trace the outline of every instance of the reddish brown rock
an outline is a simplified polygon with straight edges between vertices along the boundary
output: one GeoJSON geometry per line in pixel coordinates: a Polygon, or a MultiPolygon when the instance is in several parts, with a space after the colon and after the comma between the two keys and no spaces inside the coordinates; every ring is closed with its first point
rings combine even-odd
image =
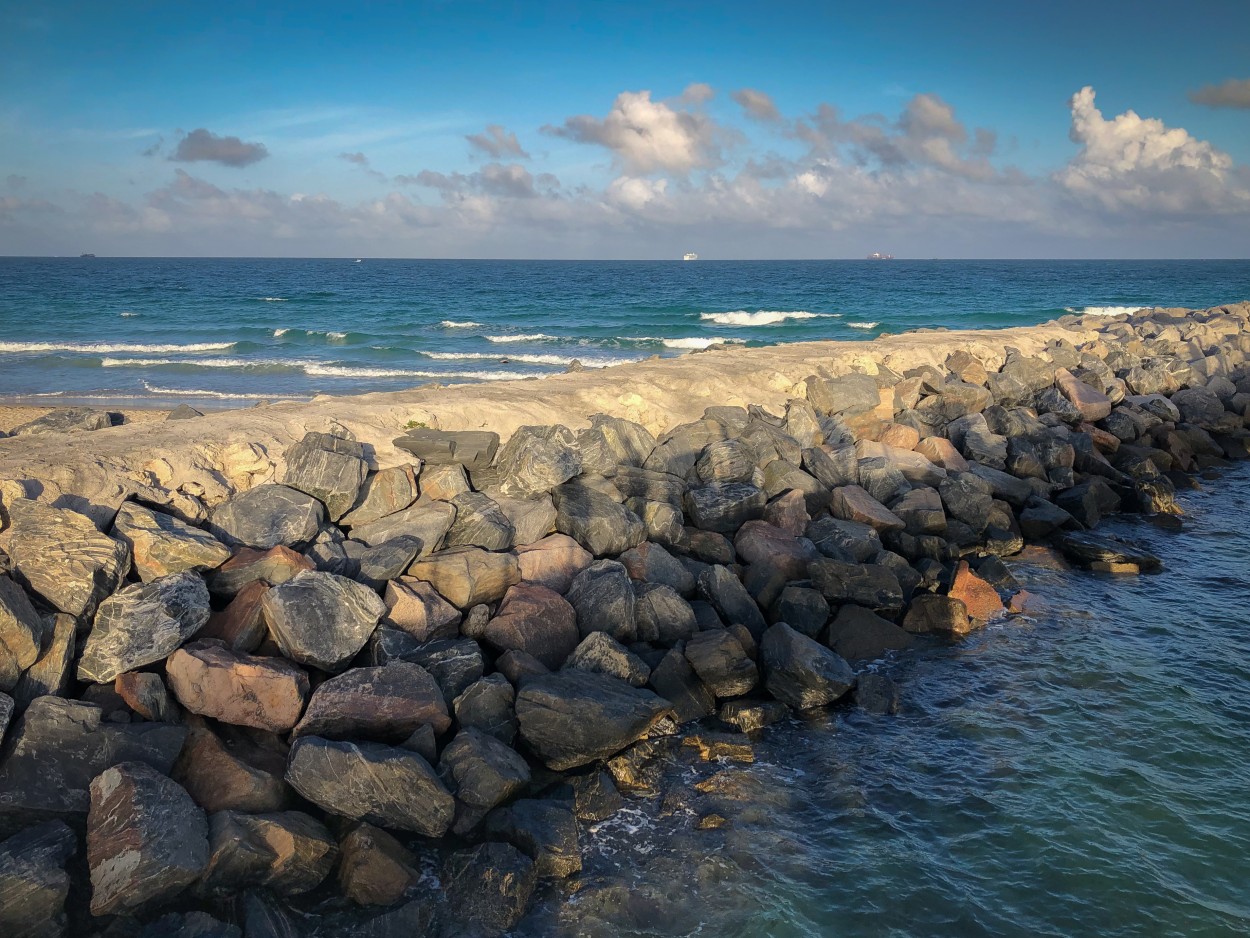
{"type": "Polygon", "coordinates": [[[228,894],[246,889],[262,887],[284,896],[303,894],[315,889],[329,874],[338,856],[338,845],[324,825],[305,813],[297,811],[252,815],[231,811],[221,811],[209,816],[209,860],[198,889],[207,894],[228,894]]]}
{"type": "Polygon", "coordinates": [[[219,594],[235,595],[250,583],[261,580],[271,585],[285,583],[302,571],[316,569],[312,560],[286,546],[280,545],[267,550],[260,550],[244,547],[217,569],[211,580],[212,591],[219,594]]]}
{"type": "Polygon", "coordinates": [[[734,546],[739,558],[749,564],[766,564],[784,575],[787,580],[805,579],[807,575],[807,565],[814,557],[812,549],[800,542],[797,538],[762,520],[755,520],[744,523],[734,538],[734,546]]]}
{"type": "Polygon", "coordinates": [[[228,723],[277,732],[288,731],[298,722],[309,692],[308,676],[303,670],[285,659],[256,657],[234,652],[218,644],[198,641],[178,650],[167,659],[166,671],[170,686],[180,703],[190,711],[228,723]]]}
{"type": "Polygon", "coordinates": [[[494,602],[502,598],[508,588],[522,579],[516,552],[498,553],[475,547],[457,547],[438,552],[414,562],[407,571],[410,577],[427,582],[441,595],[460,609],[467,609],[477,604],[494,602]]]}
{"type": "Polygon", "coordinates": [[[879,439],[880,443],[905,450],[914,450],[920,441],[920,433],[912,427],[903,424],[891,423],[886,426],[881,433],[879,439]]]}
{"type": "Polygon", "coordinates": [[[90,912],[97,916],[121,913],[171,900],[197,880],[209,860],[206,817],[180,785],[145,764],[128,761],[105,770],[91,782],[86,840],[92,892],[90,912]]]}
{"type": "Polygon", "coordinates": [[[217,639],[223,641],[234,651],[249,653],[255,651],[266,637],[267,629],[262,612],[262,602],[266,593],[271,587],[264,580],[254,580],[242,588],[224,609],[211,614],[208,622],[197,636],[202,639],[217,639]]]}
{"type": "Polygon", "coordinates": [[[292,794],[284,779],[287,760],[287,747],[277,736],[253,730],[219,725],[215,730],[200,716],[192,714],[185,719],[190,730],[172,771],[172,777],[184,786],[195,802],[207,811],[235,810],[250,813],[282,810],[290,801],[292,794]]]}
{"type": "Polygon", "coordinates": [[[794,537],[803,536],[807,525],[811,519],[806,506],[806,499],[800,490],[790,490],[777,497],[765,507],[763,520],[794,537]]]}
{"type": "Polygon", "coordinates": [[[361,821],[351,824],[340,843],[340,857],[337,877],[339,886],[344,895],[360,905],[391,905],[399,901],[410,886],[416,883],[420,875],[416,867],[416,859],[400,842],[387,832],[366,822],[361,821]]]}
{"type": "Polygon", "coordinates": [[[174,722],[177,718],[177,708],[170,699],[164,684],[158,674],[151,672],[128,672],[116,677],[113,688],[130,709],[145,720],[153,721],[174,722]]]}
{"type": "Polygon", "coordinates": [[[535,583],[521,583],[509,589],[502,602],[496,615],[486,624],[484,641],[499,653],[515,650],[526,652],[550,669],[558,668],[578,645],[581,637],[577,626],[575,610],[569,602],[553,590],[535,583]]]}
{"type": "Polygon", "coordinates": [[[996,591],[991,585],[971,571],[966,561],[960,561],[956,570],[956,574],[949,592],[950,596],[963,601],[971,618],[984,622],[988,621],[1003,612],[1004,606],[996,591]]]}
{"type": "Polygon", "coordinates": [[[829,511],[836,517],[869,525],[879,532],[902,530],[905,523],[858,485],[849,485],[834,489],[829,511]]]}
{"type": "Polygon", "coordinates": [[[384,666],[351,669],[320,684],[313,694],[304,717],[295,728],[294,736],[314,735],[330,739],[366,739],[394,743],[402,742],[423,725],[429,725],[437,735],[447,730],[451,722],[442,692],[433,677],[422,666],[409,662],[393,661],[384,666]]]}
{"type": "Polygon", "coordinates": [[[1036,596],[1025,590],[1019,590],[1009,598],[1007,609],[1011,614],[1032,615],[1041,612],[1045,604],[1036,596]]]}
{"type": "Polygon", "coordinates": [[[552,534],[531,545],[519,547],[517,551],[522,582],[542,585],[561,594],[567,592],[576,575],[590,566],[594,557],[572,538],[564,534],[552,534]]]}
{"type": "Polygon", "coordinates": [[[429,583],[408,577],[387,581],[384,597],[388,611],[382,622],[406,632],[421,642],[437,639],[457,637],[462,614],[441,596],[429,583]]]}
{"type": "Polygon", "coordinates": [[[1055,382],[1060,391],[1077,409],[1085,420],[1095,421],[1105,418],[1111,413],[1112,403],[1106,395],[1077,378],[1065,368],[1058,368],[1055,375],[1055,382]]]}
{"type": "Polygon", "coordinates": [[[920,441],[913,449],[924,456],[935,465],[948,471],[959,472],[967,472],[970,468],[969,464],[949,440],[942,437],[933,436],[920,441]]]}

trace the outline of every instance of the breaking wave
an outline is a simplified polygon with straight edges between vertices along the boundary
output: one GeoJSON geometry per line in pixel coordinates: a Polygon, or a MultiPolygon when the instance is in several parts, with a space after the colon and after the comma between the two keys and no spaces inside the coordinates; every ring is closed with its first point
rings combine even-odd
{"type": "Polygon", "coordinates": [[[803,311],[774,311],[762,310],[753,313],[741,310],[721,313],[700,313],[700,319],[722,325],[751,327],[777,324],[789,320],[807,320],[819,318],[838,318],[839,314],[826,314],[803,311]]]}
{"type": "Polygon", "coordinates": [[[705,349],[714,345],[727,344],[743,344],[746,340],[722,337],[687,337],[685,338],[661,339],[662,344],[666,347],[674,349],[705,349]]]}
{"type": "Polygon", "coordinates": [[[1088,306],[1086,307],[1065,307],[1066,312],[1081,315],[1108,316],[1114,316],[1134,313],[1146,307],[1140,306],[1088,306]]]}
{"type": "Polygon", "coordinates": [[[539,333],[531,334],[505,335],[492,335],[482,336],[488,341],[494,343],[511,343],[545,341],[560,341],[560,337],[539,333]]]}
{"type": "Polygon", "coordinates": [[[481,327],[482,323],[471,321],[461,321],[443,320],[438,324],[445,328],[474,328],[481,327]]]}
{"type": "Polygon", "coordinates": [[[881,324],[876,321],[871,321],[867,322],[851,322],[846,324],[850,328],[868,330],[876,328],[881,324]]]}
{"type": "MultiPolygon", "coordinates": [[[[543,365],[569,365],[577,356],[545,354],[522,354],[512,355],[497,353],[444,352],[422,352],[421,354],[430,359],[442,361],[504,361],[543,365]]],[[[637,361],[637,359],[620,357],[608,359],[579,359],[585,367],[604,367],[637,361]]]]}
{"type": "Polygon", "coordinates": [[[227,350],[235,346],[235,342],[186,344],[127,344],[105,343],[67,343],[45,342],[26,343],[16,342],[0,342],[0,352],[18,353],[27,352],[61,351],[104,354],[117,353],[191,353],[227,350]]]}

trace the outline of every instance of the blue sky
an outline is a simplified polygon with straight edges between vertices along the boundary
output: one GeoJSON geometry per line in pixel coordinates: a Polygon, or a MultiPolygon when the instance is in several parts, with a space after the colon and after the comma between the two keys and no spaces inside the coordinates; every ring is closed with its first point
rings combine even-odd
{"type": "Polygon", "coordinates": [[[293,4],[47,3],[5,13],[0,31],[0,253],[180,254],[648,257],[695,249],[708,257],[857,256],[872,248],[916,256],[1247,256],[1250,213],[1250,3],[975,3],[313,3],[293,4]]]}

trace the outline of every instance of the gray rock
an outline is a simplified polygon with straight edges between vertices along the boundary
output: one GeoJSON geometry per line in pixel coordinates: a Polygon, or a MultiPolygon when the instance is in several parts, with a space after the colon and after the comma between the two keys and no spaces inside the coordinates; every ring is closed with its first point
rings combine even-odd
{"type": "Polygon", "coordinates": [[[661,545],[650,542],[645,542],[620,555],[617,559],[626,569],[630,577],[634,580],[651,584],[669,586],[683,596],[689,597],[694,593],[695,581],[693,575],[661,545]]]}
{"type": "Polygon", "coordinates": [[[451,854],[443,868],[442,883],[447,894],[449,907],[455,909],[457,921],[465,933],[483,938],[499,938],[512,929],[524,916],[536,883],[534,862],[510,844],[495,842],[488,842],[451,854]]]}
{"type": "Polygon", "coordinates": [[[1187,388],[1172,394],[1171,401],[1180,412],[1182,419],[1187,422],[1205,428],[1213,427],[1222,422],[1225,415],[1223,402],[1211,389],[1205,388],[1187,388]]]}
{"type": "Polygon", "coordinates": [[[114,414],[88,407],[56,409],[40,417],[16,427],[9,434],[15,437],[19,436],[77,431],[91,431],[107,428],[122,421],[114,419],[114,414]]]}
{"type": "Polygon", "coordinates": [[[315,539],[325,516],[325,508],[319,500],[310,495],[284,485],[263,484],[238,494],[215,508],[210,515],[209,531],[230,545],[242,545],[264,550],[280,545],[298,548],[315,539]]]}
{"type": "Polygon", "coordinates": [[[420,468],[411,465],[403,465],[383,469],[368,475],[351,509],[338,520],[344,526],[351,527],[363,525],[403,510],[412,504],[419,495],[416,472],[420,468]]]}
{"type": "Polygon", "coordinates": [[[438,549],[455,520],[456,510],[450,503],[421,499],[403,510],[351,528],[351,537],[372,547],[401,536],[417,537],[422,543],[422,557],[438,549]]]}
{"type": "Polygon", "coordinates": [[[263,615],[273,637],[284,654],[293,660],[331,672],[340,671],[365,644],[387,609],[382,599],[372,589],[342,577],[318,571],[303,571],[290,580],[268,590],[262,600],[263,615]]]}
{"type": "Polygon", "coordinates": [[[8,552],[14,574],[30,591],[42,597],[58,610],[76,616],[91,615],[100,599],[115,591],[122,583],[131,564],[128,545],[102,534],[87,516],[65,509],[59,509],[26,499],[14,499],[6,505],[10,523],[8,531],[8,552]]]}
{"type": "Polygon", "coordinates": [[[310,892],[320,886],[329,874],[339,856],[338,844],[328,829],[309,815],[299,811],[286,811],[252,815],[226,809],[209,816],[209,861],[197,890],[206,895],[226,895],[247,889],[263,888],[281,896],[293,896],[310,892]]]}
{"type": "Polygon", "coordinates": [[[993,507],[993,488],[989,482],[970,472],[964,473],[952,473],[939,484],[939,493],[946,512],[951,517],[966,524],[978,533],[984,530],[993,507]]]}
{"type": "Polygon", "coordinates": [[[500,495],[494,498],[496,504],[513,529],[513,540],[516,545],[528,545],[539,541],[555,531],[557,514],[554,502],[550,495],[545,495],[535,499],[512,498],[500,495]]]}
{"type": "Polygon", "coordinates": [[[928,534],[942,534],[946,529],[946,518],[939,492],[931,488],[916,488],[890,504],[890,510],[904,522],[907,533],[917,536],[928,534]]]}
{"type": "Polygon", "coordinates": [[[495,466],[500,475],[499,491],[504,495],[531,498],[546,494],[582,471],[580,455],[574,445],[574,436],[565,426],[522,426],[515,431],[497,455],[495,466]]]}
{"type": "Polygon", "coordinates": [[[739,440],[734,439],[714,442],[705,447],[695,465],[695,470],[700,481],[705,485],[716,483],[742,483],[751,481],[757,468],[755,452],[739,440]]]}
{"type": "Polygon", "coordinates": [[[79,663],[78,676],[80,680],[106,684],[125,672],[163,660],[195,635],[207,623],[210,613],[209,594],[203,579],[195,573],[181,573],[128,587],[101,602],[97,611],[79,663]]]}
{"type": "Polygon", "coordinates": [[[565,801],[530,799],[522,799],[491,814],[486,820],[485,829],[488,836],[498,837],[509,842],[534,859],[536,874],[542,878],[565,878],[581,871],[582,862],[578,839],[578,825],[572,804],[565,801]]]}
{"type": "Polygon", "coordinates": [[[639,641],[669,645],[689,637],[698,631],[698,625],[691,606],[677,591],[666,585],[635,582],[634,587],[636,597],[635,618],[637,637],[639,641]]]}
{"type": "Polygon", "coordinates": [[[243,938],[243,932],[238,926],[223,922],[204,912],[192,911],[185,913],[172,912],[151,921],[139,934],[139,938],[243,938]]]}
{"type": "Polygon", "coordinates": [[[566,598],[576,612],[578,630],[583,638],[595,632],[604,632],[623,643],[633,642],[637,637],[636,614],[636,596],[627,572],[623,565],[615,561],[601,559],[574,577],[566,598]]]}
{"type": "Polygon", "coordinates": [[[833,559],[845,561],[869,562],[881,549],[881,538],[876,529],[865,523],[826,516],[815,519],[809,523],[805,533],[820,553],[833,559]]]}
{"type": "Polygon", "coordinates": [[[605,820],[618,812],[623,806],[624,802],[610,775],[602,769],[593,769],[573,775],[569,780],[574,792],[574,811],[578,820],[591,823],[605,820]]]}
{"type": "Polygon", "coordinates": [[[595,556],[618,555],[640,544],[646,537],[646,527],[638,516],[602,493],[576,483],[568,483],[557,488],[553,494],[557,511],[556,526],[558,531],[573,538],[595,556]]]}
{"type": "Polygon", "coordinates": [[[604,631],[595,631],[585,637],[565,662],[563,667],[610,675],[626,681],[636,688],[646,685],[651,671],[645,663],[604,631]]]}
{"type": "Polygon", "coordinates": [[[286,485],[312,496],[322,502],[330,520],[337,521],[354,506],[368,472],[368,465],[364,458],[363,447],[356,441],[326,433],[308,432],[300,442],[288,448],[285,454],[286,467],[282,482],[286,485]]]}
{"type": "Polygon", "coordinates": [[[686,487],[685,481],[680,477],[665,472],[627,466],[618,467],[611,481],[614,487],[626,501],[633,499],[660,502],[680,507],[686,487]]]}
{"type": "Polygon", "coordinates": [[[767,626],[759,607],[740,580],[726,566],[714,565],[701,573],[698,579],[698,591],[713,607],[725,623],[743,625],[756,638],[762,635],[767,626]]]}
{"type": "Polygon", "coordinates": [[[447,532],[445,543],[447,547],[474,546],[493,551],[508,550],[513,546],[515,531],[511,522],[498,504],[484,494],[477,492],[468,492],[457,496],[451,501],[456,510],[455,521],[447,532]]]}
{"type": "Polygon", "coordinates": [[[835,448],[825,449],[812,447],[804,449],[802,453],[802,467],[823,485],[831,489],[859,483],[858,459],[854,446],[842,446],[835,448]]]}
{"type": "Polygon", "coordinates": [[[0,692],[8,692],[13,690],[25,670],[35,664],[40,654],[44,633],[44,623],[22,588],[7,576],[0,575],[0,692]]]}
{"type": "Polygon", "coordinates": [[[455,699],[483,676],[485,664],[480,646],[473,640],[463,638],[456,640],[440,640],[421,644],[405,657],[419,664],[431,674],[439,686],[449,710],[453,707],[455,699]]]}
{"type": "Polygon", "coordinates": [[[495,673],[481,678],[473,683],[455,699],[453,706],[457,722],[463,728],[472,727],[492,736],[506,745],[511,745],[515,739],[517,728],[515,713],[515,689],[503,674],[495,673]]]}
{"type": "Polygon", "coordinates": [[[715,483],[688,490],[683,504],[695,528],[722,533],[732,533],[747,521],[762,518],[767,499],[765,492],[753,484],[736,482],[732,483],[715,483]]]}
{"type": "Polygon", "coordinates": [[[709,716],[715,712],[716,698],[700,679],[686,657],[683,649],[673,648],[668,651],[652,671],[650,677],[650,685],[657,693],[671,704],[679,723],[686,723],[709,716]]]}
{"type": "Polygon", "coordinates": [[[1095,535],[1089,532],[1065,532],[1056,537],[1055,543],[1068,559],[1085,566],[1095,563],[1135,564],[1142,572],[1154,572],[1162,569],[1162,563],[1158,557],[1132,543],[1112,538],[1095,535]]]}
{"type": "Polygon", "coordinates": [[[830,606],[821,593],[813,588],[789,585],[783,588],[775,602],[771,605],[769,619],[774,622],[784,621],[801,633],[813,638],[819,637],[829,619],[830,613],[830,606]]]}
{"type": "Polygon", "coordinates": [[[806,398],[820,414],[830,415],[857,414],[875,409],[881,403],[876,380],[869,375],[849,374],[836,378],[824,378],[813,375],[806,380],[806,398]]]}
{"type": "Polygon", "coordinates": [[[362,583],[376,590],[384,589],[388,581],[397,579],[407,570],[422,550],[422,542],[417,538],[406,535],[401,535],[382,544],[362,550],[358,556],[356,578],[362,583]]]}
{"type": "Polygon", "coordinates": [[[747,700],[728,701],[721,706],[718,716],[723,722],[737,727],[742,733],[750,733],[786,719],[790,714],[789,706],[779,701],[771,700],[747,700]]]}
{"type": "Polygon", "coordinates": [[[547,587],[538,584],[522,583],[509,589],[496,614],[487,624],[483,638],[486,644],[498,652],[520,651],[532,656],[549,669],[558,668],[580,641],[576,612],[566,599],[547,587]]]}
{"type": "Polygon", "coordinates": [[[551,769],[562,771],[608,758],[644,736],[664,717],[671,713],[671,705],[651,691],[633,687],[618,678],[579,670],[568,670],[552,674],[535,676],[525,681],[518,692],[516,706],[521,739],[551,769]]]}
{"type": "Polygon", "coordinates": [[[1030,540],[1042,540],[1059,528],[1075,525],[1075,520],[1067,511],[1045,499],[1035,496],[1029,499],[1019,515],[1020,530],[1024,537],[1030,540]]]}
{"type": "Polygon", "coordinates": [[[143,762],[124,762],[104,770],[91,783],[86,839],[92,891],[90,910],[93,916],[118,914],[170,901],[197,880],[208,862],[207,822],[204,813],[181,786],[143,762]]]}
{"type": "Polygon", "coordinates": [[[888,567],[880,564],[848,564],[824,558],[812,562],[809,568],[812,584],[832,604],[852,603],[874,610],[898,610],[902,608],[904,600],[902,587],[895,572],[888,567]]]}
{"type": "Polygon", "coordinates": [[[843,658],[849,661],[878,659],[890,651],[904,649],[911,646],[915,640],[907,631],[867,609],[853,604],[842,605],[824,636],[825,644],[843,658]]]}
{"type": "Polygon", "coordinates": [[[167,420],[179,420],[192,419],[198,417],[203,417],[204,413],[194,408],[187,404],[183,403],[174,408],[166,417],[167,420]]]}
{"type": "Polygon", "coordinates": [[[164,576],[183,572],[212,570],[230,558],[231,550],[207,532],[187,524],[168,514],[151,510],[132,502],[126,502],[121,506],[114,521],[112,535],[130,548],[136,574],[145,582],[164,576]]]}
{"type": "Polygon", "coordinates": [[[986,465],[973,464],[970,469],[971,473],[990,484],[993,496],[1003,500],[1017,508],[1022,507],[1033,494],[1032,486],[1025,480],[1016,478],[1004,472],[986,465]]]}
{"type": "Polygon", "coordinates": [[[881,715],[897,714],[900,707],[900,695],[897,685],[891,680],[883,675],[872,673],[865,673],[858,676],[854,693],[856,705],[865,712],[881,715]]]}
{"type": "Polygon", "coordinates": [[[769,627],[760,643],[760,658],[766,688],[776,698],[796,709],[806,709],[830,704],[849,691],[855,684],[855,673],[842,658],[817,642],[795,631],[783,622],[769,627]]]}
{"type": "Polygon", "coordinates": [[[0,844],[0,931],[9,938],[57,938],[66,934],[67,920],[65,905],[71,882],[65,866],[78,849],[77,836],[63,821],[49,821],[26,829],[0,844]]]}
{"type": "Polygon", "coordinates": [[[76,651],[77,620],[71,615],[57,613],[44,619],[44,637],[43,648],[38,659],[20,677],[12,692],[17,709],[25,709],[35,698],[48,695],[57,696],[66,696],[72,673],[72,666],[76,651]]]}
{"type": "Polygon", "coordinates": [[[451,724],[442,690],[432,675],[419,664],[405,661],[392,661],[383,666],[353,668],[318,685],[302,718],[292,731],[295,736],[316,736],[328,739],[365,739],[396,744],[408,738],[422,726],[429,725],[436,735],[444,733],[451,724]]]}
{"type": "Polygon", "coordinates": [[[702,683],[718,698],[734,697],[748,693],[757,685],[759,678],[757,667],[739,641],[728,630],[713,630],[700,632],[685,643],[684,655],[702,683]]]}
{"type": "Polygon", "coordinates": [[[450,790],[454,791],[458,800],[473,809],[485,812],[507,801],[524,788],[530,782],[530,770],[525,760],[507,745],[475,728],[463,728],[443,751],[439,765],[439,773],[450,790]]]}
{"type": "Polygon", "coordinates": [[[444,431],[418,428],[408,431],[405,435],[394,440],[395,447],[418,457],[427,465],[459,464],[471,471],[489,468],[494,458],[499,445],[499,437],[497,433],[482,431],[444,431]]]}
{"type": "Polygon", "coordinates": [[[375,743],[327,740],[317,737],[302,737],[292,745],[286,779],[301,795],[332,814],[366,821],[387,828],[414,832],[429,837],[441,837],[451,825],[455,809],[454,799],[425,759],[415,752],[375,743]]]}

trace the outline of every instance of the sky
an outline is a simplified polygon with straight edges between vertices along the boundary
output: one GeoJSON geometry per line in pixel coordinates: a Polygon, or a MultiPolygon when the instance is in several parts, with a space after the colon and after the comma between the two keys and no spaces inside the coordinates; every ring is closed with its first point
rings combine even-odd
{"type": "Polygon", "coordinates": [[[279,3],[57,2],[0,7],[0,255],[642,258],[841,258],[881,251],[904,257],[1250,257],[1250,4],[1244,0],[987,2],[667,2],[433,2],[279,3]]]}

